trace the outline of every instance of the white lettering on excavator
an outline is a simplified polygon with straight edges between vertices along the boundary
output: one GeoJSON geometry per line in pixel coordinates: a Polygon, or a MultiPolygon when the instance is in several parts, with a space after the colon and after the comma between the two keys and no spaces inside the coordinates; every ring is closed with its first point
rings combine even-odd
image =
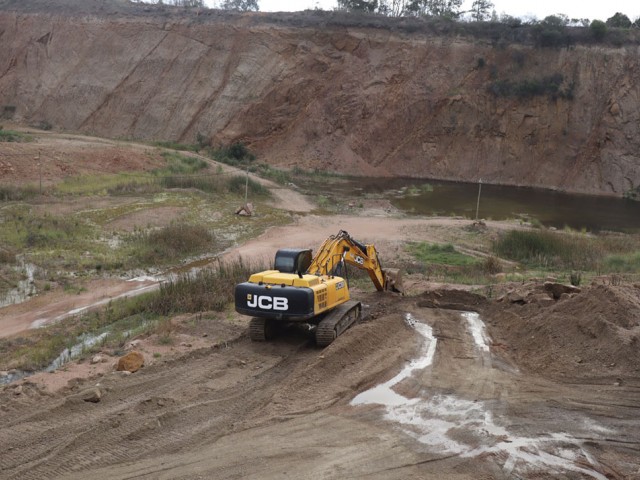
{"type": "Polygon", "coordinates": [[[352,259],[353,257],[354,261],[360,265],[364,265],[364,260],[361,256],[352,254],[352,259]]]}
{"type": "Polygon", "coordinates": [[[284,311],[288,310],[288,299],[284,297],[273,297],[257,295],[252,295],[251,298],[248,298],[247,305],[253,308],[257,307],[261,309],[268,310],[277,310],[284,311]]]}

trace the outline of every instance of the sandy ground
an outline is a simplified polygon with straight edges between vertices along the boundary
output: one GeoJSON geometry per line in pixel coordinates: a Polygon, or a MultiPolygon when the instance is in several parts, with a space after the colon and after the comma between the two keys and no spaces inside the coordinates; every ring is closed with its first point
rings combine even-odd
{"type": "Polygon", "coordinates": [[[307,478],[433,479],[588,479],[639,479],[638,383],[620,386],[604,382],[559,383],[521,371],[500,345],[492,345],[492,329],[485,325],[482,312],[473,323],[459,311],[421,307],[421,298],[378,294],[360,294],[369,307],[370,319],[352,328],[323,351],[316,348],[307,332],[297,329],[283,331],[276,341],[263,344],[248,341],[245,326],[219,318],[208,326],[217,343],[151,365],[134,374],[106,373],[52,395],[27,382],[17,395],[14,387],[0,393],[0,433],[2,478],[38,479],[42,478],[255,479],[307,478]],[[82,402],[81,391],[95,385],[104,393],[100,403],[82,402]],[[365,395],[367,402],[353,404],[365,395]]]}

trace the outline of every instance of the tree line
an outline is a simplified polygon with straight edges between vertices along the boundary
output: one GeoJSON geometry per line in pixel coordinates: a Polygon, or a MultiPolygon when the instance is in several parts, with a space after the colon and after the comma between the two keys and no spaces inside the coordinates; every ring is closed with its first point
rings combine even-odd
{"type": "MultiPolygon", "coordinates": [[[[454,20],[465,17],[475,21],[490,21],[518,25],[523,23],[522,19],[505,14],[498,16],[491,0],[474,0],[469,10],[462,10],[463,0],[337,0],[337,10],[349,12],[360,12],[395,17],[418,16],[428,16],[444,18],[454,20]]],[[[608,28],[640,28],[640,16],[633,21],[625,14],[618,12],[605,21],[597,20],[590,21],[585,18],[570,18],[563,14],[550,15],[541,21],[530,20],[525,23],[538,24],[554,28],[560,28],[568,26],[577,26],[590,27],[595,37],[600,38],[604,37],[608,28]]],[[[259,11],[259,5],[258,0],[216,0],[215,7],[226,10],[247,11],[259,11]]],[[[131,0],[137,3],[151,3],[189,8],[197,7],[206,8],[205,0],[131,0]]]]}

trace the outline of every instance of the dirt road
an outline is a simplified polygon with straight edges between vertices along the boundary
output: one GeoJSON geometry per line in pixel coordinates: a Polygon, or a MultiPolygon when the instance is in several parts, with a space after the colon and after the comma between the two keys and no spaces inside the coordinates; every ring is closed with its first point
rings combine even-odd
{"type": "Polygon", "coordinates": [[[294,329],[283,332],[275,343],[250,343],[242,325],[221,322],[212,326],[219,340],[216,345],[126,376],[114,373],[76,385],[73,390],[43,397],[34,386],[25,385],[19,397],[6,388],[0,396],[0,477],[9,479],[74,478],[222,479],[245,478],[400,479],[413,478],[488,479],[493,478],[628,479],[639,478],[638,384],[614,385],[612,380],[560,384],[520,371],[500,345],[492,345],[491,331],[479,316],[449,310],[424,308],[422,298],[361,293],[370,310],[370,319],[353,328],[324,350],[315,348],[308,332],[294,329]],[[100,403],[86,403],[73,394],[97,383],[104,395],[100,403]]]}

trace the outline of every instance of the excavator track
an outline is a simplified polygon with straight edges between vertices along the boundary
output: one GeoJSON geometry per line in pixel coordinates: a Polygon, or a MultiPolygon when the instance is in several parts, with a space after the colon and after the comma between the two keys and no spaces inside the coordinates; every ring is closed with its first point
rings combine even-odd
{"type": "Polygon", "coordinates": [[[353,301],[348,301],[339,306],[319,322],[316,328],[315,336],[317,345],[321,347],[325,347],[332,343],[335,339],[352,325],[360,320],[362,307],[361,302],[353,301]]]}
{"type": "Polygon", "coordinates": [[[273,320],[266,318],[255,317],[251,319],[249,327],[249,336],[252,341],[264,341],[272,339],[274,335],[274,329],[273,320]]]}

